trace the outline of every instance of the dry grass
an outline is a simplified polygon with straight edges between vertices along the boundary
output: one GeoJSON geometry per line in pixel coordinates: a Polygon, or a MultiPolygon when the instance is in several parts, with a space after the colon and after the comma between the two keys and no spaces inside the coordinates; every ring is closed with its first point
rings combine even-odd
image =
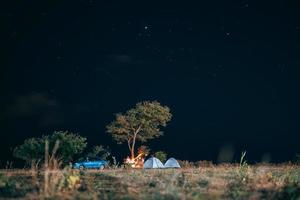
{"type": "Polygon", "coordinates": [[[44,192],[45,176],[44,171],[40,171],[33,173],[29,170],[2,170],[0,180],[0,198],[37,199],[146,199],[254,199],[300,199],[300,166],[288,164],[282,165],[251,165],[241,167],[237,165],[215,165],[177,169],[133,170],[129,169],[107,169],[102,171],[94,170],[89,170],[81,172],[69,169],[48,171],[49,177],[47,193],[44,192]]]}

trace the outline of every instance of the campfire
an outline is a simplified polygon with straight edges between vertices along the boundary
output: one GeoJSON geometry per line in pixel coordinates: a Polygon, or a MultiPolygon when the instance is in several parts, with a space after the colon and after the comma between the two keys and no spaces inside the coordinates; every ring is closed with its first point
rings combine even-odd
{"type": "Polygon", "coordinates": [[[144,167],[144,158],[147,156],[148,152],[147,148],[145,146],[141,146],[138,150],[138,155],[136,157],[130,158],[128,155],[127,157],[124,161],[125,164],[130,166],[132,168],[140,169],[144,167]]]}

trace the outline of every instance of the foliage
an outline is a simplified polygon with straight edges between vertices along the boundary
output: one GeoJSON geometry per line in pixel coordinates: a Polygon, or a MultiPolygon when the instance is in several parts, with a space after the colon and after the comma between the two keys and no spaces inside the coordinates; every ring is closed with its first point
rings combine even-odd
{"type": "Polygon", "coordinates": [[[150,151],[150,148],[147,146],[143,145],[139,147],[138,150],[138,154],[142,154],[141,153],[145,155],[145,156],[149,155],[150,151]]]}
{"type": "Polygon", "coordinates": [[[105,160],[109,159],[108,158],[111,154],[110,150],[108,149],[110,148],[106,148],[101,145],[95,145],[97,146],[93,146],[90,152],[87,153],[85,157],[90,158],[99,158],[105,160]]]}
{"type": "Polygon", "coordinates": [[[44,146],[43,148],[44,143],[41,138],[28,138],[30,139],[26,139],[23,144],[15,148],[13,154],[15,157],[23,160],[27,162],[27,164],[34,164],[40,159],[42,159],[44,150],[44,146]]]}
{"type": "Polygon", "coordinates": [[[296,154],[294,161],[296,164],[300,164],[300,154],[296,154]]]}
{"type": "Polygon", "coordinates": [[[107,132],[111,134],[114,139],[119,143],[127,142],[132,158],[134,158],[135,149],[135,145],[136,141],[145,142],[151,139],[156,138],[162,135],[162,131],[160,131],[160,127],[165,127],[171,119],[172,115],[169,108],[166,106],[162,106],[159,102],[155,101],[152,102],[148,101],[137,103],[135,107],[129,110],[124,114],[116,114],[116,119],[107,126],[107,132]]]}
{"type": "Polygon", "coordinates": [[[65,163],[71,162],[75,155],[77,155],[83,152],[87,145],[86,138],[79,135],[80,134],[75,134],[71,132],[65,131],[55,131],[52,135],[48,135],[43,137],[43,140],[48,139],[50,147],[54,147],[56,141],[59,141],[59,148],[57,153],[57,157],[61,158],[64,162],[65,163]]]}
{"type": "Polygon", "coordinates": [[[167,153],[163,151],[158,151],[156,152],[155,152],[154,156],[159,159],[162,163],[165,163],[167,159],[167,153]]]}
{"type": "Polygon", "coordinates": [[[20,158],[28,163],[35,163],[39,161],[43,160],[45,152],[45,140],[49,141],[49,148],[50,152],[55,148],[55,144],[59,141],[59,148],[57,149],[56,156],[62,160],[64,165],[73,160],[74,156],[79,154],[83,151],[87,144],[86,142],[86,138],[74,133],[66,131],[56,131],[51,135],[46,135],[39,138],[34,138],[26,139],[23,144],[15,148],[13,153],[16,158],[20,158]]]}

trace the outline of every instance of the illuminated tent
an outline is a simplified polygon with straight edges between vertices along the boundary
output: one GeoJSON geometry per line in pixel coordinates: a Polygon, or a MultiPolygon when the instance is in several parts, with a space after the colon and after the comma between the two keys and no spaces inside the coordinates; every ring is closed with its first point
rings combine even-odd
{"type": "Polygon", "coordinates": [[[154,157],[153,157],[149,158],[149,159],[145,161],[144,166],[145,169],[162,168],[164,168],[164,166],[160,160],[154,157]]]}
{"type": "Polygon", "coordinates": [[[171,158],[167,160],[164,166],[166,168],[180,168],[180,166],[177,160],[173,158],[171,158]]]}

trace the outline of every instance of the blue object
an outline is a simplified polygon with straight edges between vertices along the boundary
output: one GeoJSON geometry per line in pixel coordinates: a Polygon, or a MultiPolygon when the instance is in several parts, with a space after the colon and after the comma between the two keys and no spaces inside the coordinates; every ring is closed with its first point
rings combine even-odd
{"type": "Polygon", "coordinates": [[[96,160],[90,161],[87,159],[86,161],[80,162],[76,162],[73,166],[74,169],[104,169],[108,164],[108,162],[104,160],[96,160]]]}

